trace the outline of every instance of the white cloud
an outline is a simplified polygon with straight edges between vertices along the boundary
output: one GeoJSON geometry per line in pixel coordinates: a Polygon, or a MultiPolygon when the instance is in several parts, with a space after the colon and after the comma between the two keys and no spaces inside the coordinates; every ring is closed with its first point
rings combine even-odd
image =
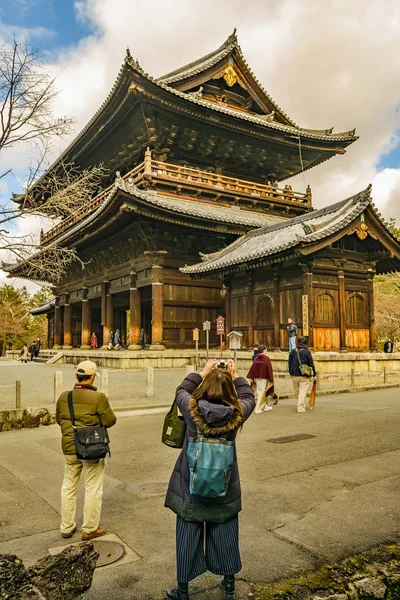
{"type": "MultiPolygon", "coordinates": [[[[92,33],[75,46],[61,52],[51,66],[61,92],[56,102],[56,113],[75,117],[77,121],[76,133],[85,125],[107,96],[122,64],[127,45],[146,71],[156,76],[193,60],[218,47],[236,26],[245,57],[258,78],[276,101],[299,125],[312,128],[326,128],[335,125],[335,131],[347,131],[356,126],[361,139],[350,147],[345,155],[336,157],[305,173],[305,179],[312,187],[315,207],[322,206],[349,196],[373,183],[373,197],[386,216],[400,216],[397,200],[400,169],[377,170],[378,158],[397,144],[398,140],[394,132],[400,127],[398,75],[400,71],[400,54],[398,50],[400,27],[400,5],[397,0],[354,0],[348,2],[309,0],[301,2],[294,0],[229,0],[204,0],[201,4],[178,0],[154,0],[150,3],[121,0],[80,0],[74,3],[78,17],[91,25],[92,33]]],[[[303,190],[303,176],[290,180],[294,189],[303,190]]],[[[18,154],[25,158],[28,154],[22,150],[12,158],[19,164],[18,154]]]]}

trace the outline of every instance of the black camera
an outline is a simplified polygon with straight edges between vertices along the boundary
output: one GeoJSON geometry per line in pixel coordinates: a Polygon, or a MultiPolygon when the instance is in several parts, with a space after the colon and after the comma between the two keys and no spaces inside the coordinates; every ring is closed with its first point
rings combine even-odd
{"type": "Polygon", "coordinates": [[[228,362],[225,360],[224,359],[220,359],[218,363],[216,364],[216,368],[219,369],[224,370],[228,370],[228,362]]]}

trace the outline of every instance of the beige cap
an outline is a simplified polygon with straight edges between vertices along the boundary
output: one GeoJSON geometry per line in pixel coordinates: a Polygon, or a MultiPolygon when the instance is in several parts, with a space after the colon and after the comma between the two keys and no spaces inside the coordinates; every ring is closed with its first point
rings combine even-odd
{"type": "Polygon", "coordinates": [[[98,376],[97,370],[97,366],[95,362],[88,360],[84,361],[83,361],[77,365],[76,370],[77,374],[84,375],[94,375],[98,376]]]}

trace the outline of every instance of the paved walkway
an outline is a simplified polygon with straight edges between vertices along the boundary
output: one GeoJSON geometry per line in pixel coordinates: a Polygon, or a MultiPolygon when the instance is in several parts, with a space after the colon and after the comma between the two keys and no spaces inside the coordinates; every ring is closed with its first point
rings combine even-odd
{"type": "MultiPolygon", "coordinates": [[[[241,577],[256,582],[270,581],[317,567],[321,560],[332,561],[395,537],[400,528],[400,443],[399,434],[400,402],[397,388],[359,394],[348,394],[320,397],[314,411],[297,415],[293,400],[284,400],[269,413],[253,415],[238,438],[238,453],[242,484],[244,505],[240,520],[243,567],[241,577]],[[270,443],[271,439],[305,433],[316,437],[290,443],[270,443]]],[[[87,600],[161,600],[166,586],[174,583],[174,515],[163,507],[163,495],[149,495],[140,490],[141,485],[150,482],[167,482],[178,452],[163,446],[160,442],[163,414],[153,412],[141,413],[120,413],[117,425],[111,431],[113,455],[107,467],[102,522],[137,554],[134,562],[96,570],[93,588],[87,595],[87,600]]],[[[59,505],[62,468],[59,428],[53,426],[46,428],[0,433],[0,553],[17,553],[28,565],[46,554],[49,548],[66,544],[59,536],[59,505]]],[[[208,574],[197,580],[191,595],[194,599],[221,600],[217,578],[208,574]]],[[[238,600],[246,598],[249,590],[243,582],[238,600]]],[[[80,540],[78,532],[71,542],[80,540]]]]}

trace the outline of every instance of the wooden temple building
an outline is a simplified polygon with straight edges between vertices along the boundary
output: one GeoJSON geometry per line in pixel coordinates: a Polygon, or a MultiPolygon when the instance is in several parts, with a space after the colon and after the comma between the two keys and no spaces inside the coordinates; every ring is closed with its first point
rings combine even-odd
{"type": "MultiPolygon", "coordinates": [[[[101,163],[108,169],[101,192],[76,213],[42,235],[40,253],[46,253],[55,244],[77,249],[81,261],[71,265],[54,288],[55,301],[35,311],[48,313],[49,348],[88,348],[91,332],[96,332],[98,340],[106,346],[109,330],[121,329],[123,346],[137,351],[142,327],[150,350],[186,347],[192,343],[192,329],[208,319],[215,325],[210,340],[216,344],[215,319],[220,313],[226,316],[228,328],[243,332],[243,346],[265,341],[269,347],[287,348],[286,320],[293,318],[315,349],[358,350],[374,348],[373,275],[400,268],[400,245],[373,208],[369,190],[330,207],[314,211],[310,188],[301,194],[279,183],[346,151],[346,147],[357,139],[354,130],[342,133],[301,128],[288,117],[263,88],[246,63],[234,32],[220,48],[196,61],[158,79],[148,76],[128,52],[111,92],[98,111],[50,169],[58,169],[62,161],[82,168],[101,163]]],[[[54,283],[52,273],[33,273],[25,261],[8,267],[9,275],[54,283]]]]}

